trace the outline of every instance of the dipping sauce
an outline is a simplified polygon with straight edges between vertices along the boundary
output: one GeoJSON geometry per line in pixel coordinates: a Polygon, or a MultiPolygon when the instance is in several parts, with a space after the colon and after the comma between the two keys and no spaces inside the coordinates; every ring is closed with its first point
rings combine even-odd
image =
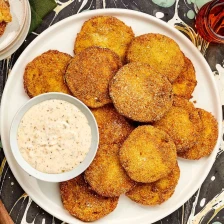
{"type": "Polygon", "coordinates": [[[46,173],[55,174],[70,171],[82,162],[85,158],[90,149],[92,136],[91,133],[91,129],[85,116],[76,106],[68,102],[61,100],[53,99],[44,101],[32,107],[26,112],[19,125],[17,136],[18,146],[23,157],[31,166],[40,171],[46,173]]]}

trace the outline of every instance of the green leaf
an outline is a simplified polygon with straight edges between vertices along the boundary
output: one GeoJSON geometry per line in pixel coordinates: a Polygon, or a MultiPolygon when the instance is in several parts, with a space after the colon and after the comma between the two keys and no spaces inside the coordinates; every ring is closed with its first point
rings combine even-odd
{"type": "Polygon", "coordinates": [[[36,29],[42,22],[42,19],[57,6],[56,2],[53,0],[29,0],[31,9],[31,23],[29,33],[36,29]]]}

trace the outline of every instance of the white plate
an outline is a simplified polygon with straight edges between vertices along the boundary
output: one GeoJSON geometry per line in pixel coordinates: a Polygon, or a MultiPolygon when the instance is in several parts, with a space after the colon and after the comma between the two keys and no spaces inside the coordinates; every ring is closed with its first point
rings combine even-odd
{"type": "Polygon", "coordinates": [[[1,107],[1,134],[3,146],[6,158],[13,173],[22,187],[33,200],[46,211],[65,222],[73,224],[82,222],[69,215],[62,205],[59,192],[58,184],[50,183],[39,181],[25,173],[16,162],[12,154],[9,144],[9,130],[13,117],[18,109],[22,105],[29,99],[24,90],[23,85],[23,74],[26,64],[42,53],[50,49],[55,49],[73,55],[73,50],[74,40],[81,27],[83,22],[96,15],[112,15],[124,21],[127,25],[131,26],[136,35],[143,34],[149,32],[164,34],[174,39],[180,46],[185,55],[191,59],[195,67],[196,71],[198,84],[194,92],[194,96],[193,100],[197,100],[197,106],[205,109],[211,112],[215,116],[219,123],[219,139],[214,151],[209,157],[196,162],[179,159],[179,163],[181,171],[181,176],[175,192],[171,199],[159,206],[151,207],[141,206],[133,202],[124,196],[121,196],[118,206],[112,213],[95,223],[120,224],[150,223],[161,219],[177,209],[193,195],[203,182],[211,168],[217,153],[221,136],[221,128],[222,120],[221,105],[213,75],[206,61],[194,45],[181,33],[160,20],[146,14],[129,10],[117,9],[107,9],[105,10],[94,10],[70,17],[49,28],[35,39],[25,50],[17,61],[12,70],[4,90],[1,107]]]}

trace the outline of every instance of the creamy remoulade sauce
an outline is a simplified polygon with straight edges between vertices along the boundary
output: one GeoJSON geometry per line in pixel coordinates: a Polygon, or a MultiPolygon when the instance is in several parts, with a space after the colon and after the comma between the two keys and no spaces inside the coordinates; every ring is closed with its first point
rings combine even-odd
{"type": "Polygon", "coordinates": [[[70,171],[83,161],[90,149],[92,135],[91,134],[91,129],[85,116],[76,106],[63,100],[51,99],[52,100],[47,100],[36,105],[31,108],[26,112],[19,125],[17,136],[18,145],[23,158],[33,167],[41,172],[55,174],[70,171]]]}

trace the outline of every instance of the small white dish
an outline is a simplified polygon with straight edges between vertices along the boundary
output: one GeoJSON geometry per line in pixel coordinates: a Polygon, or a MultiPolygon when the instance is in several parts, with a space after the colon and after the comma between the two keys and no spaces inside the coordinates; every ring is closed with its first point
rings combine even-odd
{"type": "Polygon", "coordinates": [[[24,106],[22,106],[16,114],[12,122],[10,130],[10,144],[12,152],[15,158],[18,163],[27,173],[36,178],[44,181],[51,182],[59,182],[68,180],[73,178],[77,176],[86,170],[91,163],[94,158],[97,151],[99,139],[99,135],[98,128],[96,121],[92,113],[86,105],[76,98],[66,94],[53,92],[51,93],[42,94],[29,100],[24,106]],[[83,162],[70,171],[58,174],[50,174],[41,172],[32,167],[23,157],[20,152],[17,141],[17,134],[18,128],[22,118],[29,109],[34,106],[42,102],[51,99],[57,99],[66,101],[74,105],[80,109],[80,110],[86,117],[90,126],[92,135],[91,145],[90,149],[83,162]]]}

